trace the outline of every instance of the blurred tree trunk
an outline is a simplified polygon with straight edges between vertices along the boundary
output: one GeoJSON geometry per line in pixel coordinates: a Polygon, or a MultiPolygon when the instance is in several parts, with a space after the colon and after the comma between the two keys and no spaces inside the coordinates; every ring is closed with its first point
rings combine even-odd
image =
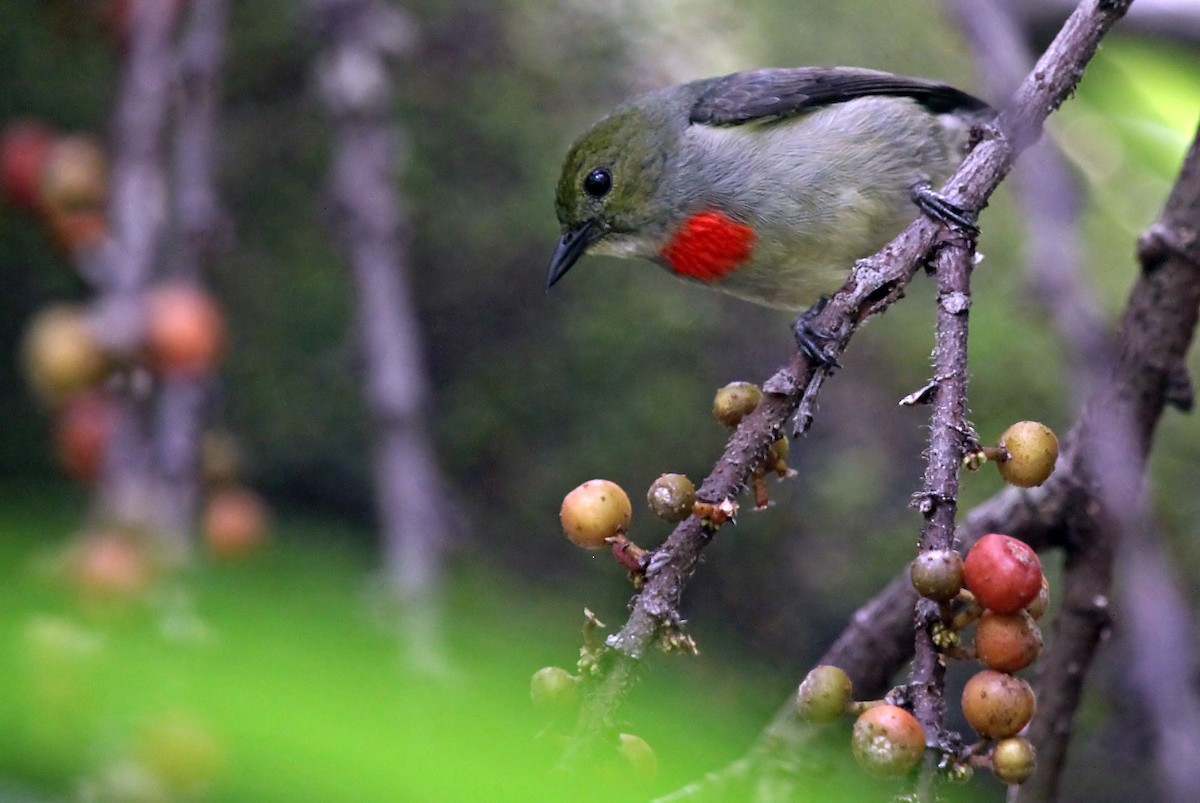
{"type": "MultiPolygon", "coordinates": [[[[102,337],[115,353],[136,355],[141,343],[144,316],[141,299],[160,259],[167,217],[167,184],[163,168],[163,148],[174,68],[171,35],[175,12],[172,5],[154,0],[135,0],[131,9],[128,41],[114,112],[111,149],[113,161],[109,213],[112,236],[95,263],[84,270],[97,288],[97,317],[102,337]]],[[[154,396],[153,383],[146,370],[133,362],[119,374],[117,422],[98,491],[99,516],[126,525],[143,527],[163,534],[174,548],[186,550],[186,532],[165,527],[151,434],[154,396]]]]}
{"type": "MultiPolygon", "coordinates": [[[[174,160],[174,217],[175,227],[173,273],[179,281],[200,284],[204,268],[211,263],[225,240],[226,225],[215,188],[215,140],[229,0],[192,0],[189,25],[179,50],[178,69],[180,90],[174,160]]],[[[213,393],[211,376],[167,376],[162,386],[155,431],[157,463],[161,479],[161,506],[163,522],[171,531],[185,533],[192,531],[199,496],[200,450],[206,403],[213,393]]]]}
{"type": "Polygon", "coordinates": [[[357,318],[365,371],[365,398],[375,426],[375,485],[387,576],[402,605],[412,659],[435,666],[441,661],[439,639],[441,564],[449,526],[445,485],[434,455],[427,411],[428,391],[419,328],[406,274],[407,216],[394,185],[398,153],[398,133],[388,120],[392,90],[387,61],[406,50],[411,36],[409,23],[398,11],[374,0],[314,0],[315,20],[326,43],[316,69],[324,100],[334,123],[334,152],[330,183],[336,231],[349,264],[357,296],[357,318]]]}

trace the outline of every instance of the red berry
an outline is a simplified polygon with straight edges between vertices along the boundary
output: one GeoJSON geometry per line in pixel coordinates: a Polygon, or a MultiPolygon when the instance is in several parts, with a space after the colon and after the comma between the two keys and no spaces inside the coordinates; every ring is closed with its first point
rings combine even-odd
{"type": "Polygon", "coordinates": [[[68,474],[79,481],[88,483],[96,479],[101,470],[107,448],[117,424],[118,411],[115,399],[105,390],[93,389],[71,397],[65,403],[58,415],[54,432],[56,452],[61,463],[68,474]]]}
{"type": "Polygon", "coordinates": [[[216,556],[222,558],[237,558],[253,552],[266,543],[269,537],[270,513],[265,501],[255,492],[246,488],[231,486],[217,489],[210,496],[203,512],[202,529],[204,540],[209,550],[216,556]]]}
{"type": "Polygon", "coordinates": [[[964,563],[965,585],[976,597],[982,607],[1001,613],[1013,613],[1023,608],[1036,598],[1042,586],[1042,570],[1037,554],[1025,543],[1006,535],[988,534],[979,539],[967,554],[964,563]]]}
{"type": "Polygon", "coordinates": [[[978,659],[991,669],[1003,672],[1017,672],[1033,663],[1042,648],[1042,633],[1030,614],[1023,610],[1010,614],[1000,614],[990,610],[984,612],[977,624],[974,642],[978,659]]]}
{"type": "Polygon", "coordinates": [[[154,365],[165,373],[183,376],[202,376],[214,370],[225,342],[225,328],[223,316],[215,300],[200,287],[178,282],[158,286],[147,295],[146,341],[149,354],[154,365]]]}
{"type": "Polygon", "coordinates": [[[4,194],[13,204],[29,210],[36,208],[43,168],[55,138],[53,131],[47,126],[39,122],[28,120],[14,123],[7,126],[0,137],[0,181],[4,194]]]}

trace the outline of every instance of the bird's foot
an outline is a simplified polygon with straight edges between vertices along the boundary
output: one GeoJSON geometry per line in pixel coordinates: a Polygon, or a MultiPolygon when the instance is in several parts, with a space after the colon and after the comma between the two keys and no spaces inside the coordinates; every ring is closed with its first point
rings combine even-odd
{"type": "Polygon", "coordinates": [[[797,345],[815,366],[830,369],[841,367],[836,358],[828,355],[825,349],[835,340],[832,333],[815,327],[812,322],[822,311],[829,302],[829,296],[822,296],[812,306],[797,317],[793,324],[793,331],[797,345]]]}
{"type": "Polygon", "coordinates": [[[915,204],[927,215],[935,220],[958,228],[973,238],[979,234],[976,214],[964,209],[933,189],[928,181],[920,181],[912,187],[912,197],[915,204]]]}

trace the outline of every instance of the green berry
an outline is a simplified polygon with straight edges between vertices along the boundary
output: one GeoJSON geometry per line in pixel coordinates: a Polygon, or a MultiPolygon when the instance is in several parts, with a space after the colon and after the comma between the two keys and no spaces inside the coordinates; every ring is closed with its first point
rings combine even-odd
{"type": "Polygon", "coordinates": [[[691,515],[696,498],[694,485],[688,477],[682,474],[666,473],[657,478],[651,486],[647,494],[647,500],[650,510],[658,517],[670,523],[679,522],[691,515]]]}
{"type": "Polygon", "coordinates": [[[719,389],[714,398],[712,411],[717,420],[728,427],[735,427],[758,406],[763,397],[761,389],[755,384],[748,382],[732,382],[719,389]]]}
{"type": "Polygon", "coordinates": [[[820,665],[810,671],[798,688],[796,699],[797,710],[803,719],[818,724],[826,724],[836,721],[844,714],[848,705],[852,700],[852,683],[845,671],[838,667],[830,665],[820,665]]]}

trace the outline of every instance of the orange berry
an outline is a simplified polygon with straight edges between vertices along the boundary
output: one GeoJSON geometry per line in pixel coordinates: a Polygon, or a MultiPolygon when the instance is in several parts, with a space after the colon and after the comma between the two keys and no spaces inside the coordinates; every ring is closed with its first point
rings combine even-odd
{"type": "Polygon", "coordinates": [[[891,705],[880,705],[868,709],[860,715],[853,726],[852,737],[852,747],[855,758],[861,767],[873,774],[889,777],[905,775],[920,763],[925,749],[925,738],[922,726],[912,714],[901,708],[891,705]]]}

